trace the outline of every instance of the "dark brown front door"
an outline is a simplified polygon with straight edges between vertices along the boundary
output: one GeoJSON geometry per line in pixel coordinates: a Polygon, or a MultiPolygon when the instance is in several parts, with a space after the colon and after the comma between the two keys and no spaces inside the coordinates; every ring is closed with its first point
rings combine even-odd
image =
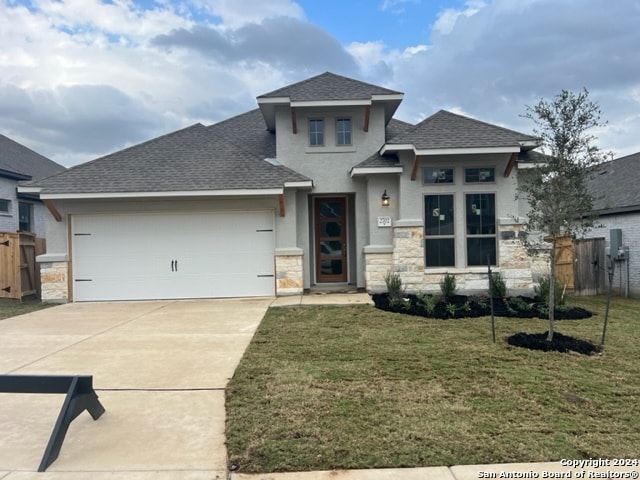
{"type": "Polygon", "coordinates": [[[347,218],[345,197],[322,197],[314,199],[315,236],[316,270],[316,283],[347,282],[347,271],[346,232],[347,218]]]}

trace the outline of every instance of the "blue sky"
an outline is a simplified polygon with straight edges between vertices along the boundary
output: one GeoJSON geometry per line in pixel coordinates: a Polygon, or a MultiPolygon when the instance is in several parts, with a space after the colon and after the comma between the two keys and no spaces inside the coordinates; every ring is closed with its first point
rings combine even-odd
{"type": "Polygon", "coordinates": [[[521,117],[526,107],[566,89],[577,91],[587,87],[609,125],[596,131],[600,146],[620,156],[640,151],[640,0],[365,0],[0,0],[0,132],[63,164],[74,165],[197,122],[210,124],[257,107],[254,97],[327,70],[400,91],[406,95],[396,117],[414,124],[442,108],[528,133],[534,126],[521,117]]]}

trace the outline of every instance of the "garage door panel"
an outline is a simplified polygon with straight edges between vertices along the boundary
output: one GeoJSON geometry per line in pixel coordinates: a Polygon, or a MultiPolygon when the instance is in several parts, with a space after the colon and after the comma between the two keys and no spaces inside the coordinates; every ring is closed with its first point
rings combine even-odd
{"type": "Polygon", "coordinates": [[[275,242],[272,212],[240,212],[162,215],[147,214],[133,215],[80,215],[72,217],[74,300],[123,300],[273,295],[275,290],[274,263],[275,242]]]}

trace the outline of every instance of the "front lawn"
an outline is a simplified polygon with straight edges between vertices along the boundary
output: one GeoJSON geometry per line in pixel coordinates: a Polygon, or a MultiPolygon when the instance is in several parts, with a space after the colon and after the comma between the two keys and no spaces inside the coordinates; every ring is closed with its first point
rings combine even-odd
{"type": "MultiPolygon", "coordinates": [[[[613,298],[604,354],[592,356],[530,350],[507,345],[504,338],[518,332],[545,332],[548,321],[536,319],[497,318],[497,344],[492,344],[489,317],[443,321],[386,312],[369,306],[273,308],[268,311],[227,389],[227,443],[230,464],[236,464],[241,472],[264,472],[522,462],[554,461],[563,458],[611,458],[638,457],[640,441],[640,357],[637,350],[640,337],[640,301],[613,298]]],[[[596,313],[585,320],[556,322],[557,332],[596,343],[600,342],[605,298],[570,299],[570,303],[596,313]]]]}

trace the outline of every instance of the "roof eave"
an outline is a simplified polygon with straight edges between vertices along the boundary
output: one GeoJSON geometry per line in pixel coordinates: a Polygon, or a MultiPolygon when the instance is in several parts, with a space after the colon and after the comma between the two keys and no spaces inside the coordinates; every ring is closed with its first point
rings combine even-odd
{"type": "Polygon", "coordinates": [[[398,166],[396,167],[356,167],[352,168],[350,173],[352,178],[354,177],[375,174],[403,174],[403,166],[398,166]]]}
{"type": "Polygon", "coordinates": [[[188,197],[231,197],[266,196],[279,195],[283,193],[283,188],[267,188],[263,189],[238,189],[216,190],[171,191],[145,192],[103,192],[81,193],[48,193],[44,192],[40,194],[40,198],[44,200],[99,199],[116,199],[139,198],[165,198],[188,197]]]}

